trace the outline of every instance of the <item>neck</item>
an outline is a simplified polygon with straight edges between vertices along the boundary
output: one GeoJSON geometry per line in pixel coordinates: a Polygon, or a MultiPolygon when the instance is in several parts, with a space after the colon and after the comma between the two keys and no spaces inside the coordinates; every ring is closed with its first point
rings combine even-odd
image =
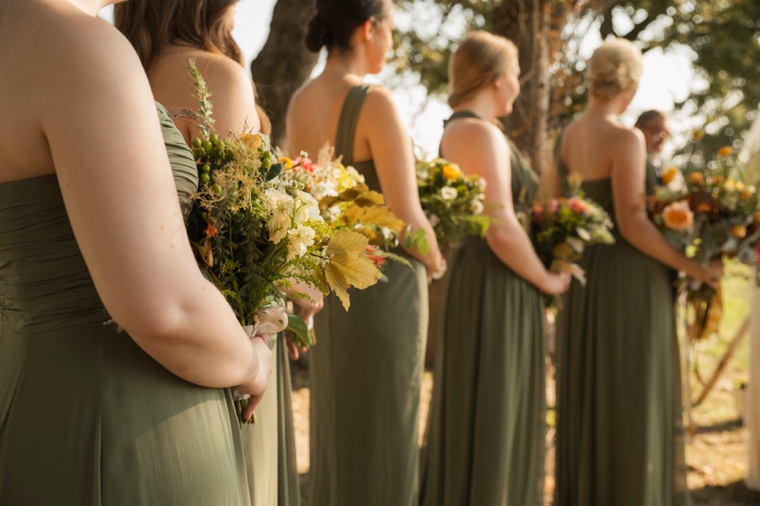
{"type": "Polygon", "coordinates": [[[461,103],[453,108],[454,112],[469,111],[478,115],[486,121],[494,121],[497,117],[497,111],[492,99],[486,92],[482,92],[470,99],[461,103]]]}
{"type": "Polygon", "coordinates": [[[360,57],[353,51],[341,51],[335,48],[329,55],[323,74],[338,76],[356,76],[360,81],[368,72],[368,65],[364,58],[360,57]]]}
{"type": "Polygon", "coordinates": [[[67,0],[72,4],[78,8],[82,11],[93,16],[94,16],[101,10],[108,5],[112,4],[117,2],[117,0],[67,0]]]}
{"type": "Polygon", "coordinates": [[[587,114],[602,116],[616,120],[623,113],[625,109],[620,102],[619,97],[611,100],[607,100],[592,96],[590,99],[587,109],[587,114]]]}

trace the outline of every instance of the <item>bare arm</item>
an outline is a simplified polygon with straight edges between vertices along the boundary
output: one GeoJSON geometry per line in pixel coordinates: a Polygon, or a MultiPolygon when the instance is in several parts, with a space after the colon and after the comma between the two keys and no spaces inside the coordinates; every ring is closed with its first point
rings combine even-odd
{"type": "Polygon", "coordinates": [[[490,248],[499,259],[517,274],[544,292],[551,294],[561,293],[566,290],[569,283],[569,276],[556,274],[547,270],[536,254],[530,239],[527,233],[516,216],[512,200],[510,154],[509,147],[503,137],[503,133],[495,126],[479,120],[460,120],[450,126],[443,138],[443,155],[449,160],[459,164],[465,174],[476,174],[484,178],[487,182],[485,193],[485,214],[491,217],[493,221],[488,230],[486,238],[490,248]]]}
{"type": "Polygon", "coordinates": [[[712,277],[711,273],[673,248],[649,219],[646,211],[645,200],[645,169],[646,153],[643,135],[638,129],[621,131],[614,150],[611,173],[613,194],[617,224],[623,237],[635,247],[647,255],[672,268],[686,272],[690,276],[698,280],[707,281],[712,277]]]}
{"type": "Polygon", "coordinates": [[[415,163],[410,137],[399,116],[390,92],[383,88],[377,87],[372,89],[366,101],[366,112],[372,120],[372,127],[369,131],[368,140],[379,179],[388,205],[396,216],[411,226],[413,230],[423,229],[429,246],[428,254],[422,255],[416,247],[409,250],[410,254],[424,263],[429,273],[437,273],[441,266],[442,258],[434,231],[423,210],[420,203],[416,178],[415,163]]]}
{"type": "Polygon", "coordinates": [[[76,238],[104,306],[141,348],[172,372],[190,382],[209,387],[239,386],[243,391],[256,395],[265,389],[269,358],[260,339],[248,340],[223,296],[201,276],[188,242],[149,84],[133,50],[117,32],[103,24],[103,28],[55,33],[60,39],[44,64],[56,75],[56,85],[47,87],[41,125],[49,143],[65,204],[76,238]]]}

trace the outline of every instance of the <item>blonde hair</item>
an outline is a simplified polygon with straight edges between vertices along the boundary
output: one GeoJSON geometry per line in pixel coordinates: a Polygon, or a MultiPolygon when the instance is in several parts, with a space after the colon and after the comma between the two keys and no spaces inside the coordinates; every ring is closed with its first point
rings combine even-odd
{"type": "Polygon", "coordinates": [[[452,108],[463,102],[490,85],[503,75],[508,72],[518,57],[518,50],[514,43],[504,37],[495,35],[484,31],[473,31],[462,40],[456,50],[452,55],[449,64],[449,80],[451,91],[447,102],[452,108]]]}
{"type": "Polygon", "coordinates": [[[590,86],[590,91],[593,96],[604,99],[611,99],[637,85],[643,73],[642,54],[640,50],[628,40],[620,38],[606,41],[595,51],[587,63],[586,78],[590,86]]]}

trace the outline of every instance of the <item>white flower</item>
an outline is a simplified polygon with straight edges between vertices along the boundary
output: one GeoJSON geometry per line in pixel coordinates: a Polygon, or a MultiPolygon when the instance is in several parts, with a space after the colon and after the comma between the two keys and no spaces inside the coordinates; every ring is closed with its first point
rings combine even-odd
{"type": "Polygon", "coordinates": [[[287,260],[290,261],[305,254],[310,246],[314,244],[315,231],[312,228],[303,226],[289,231],[287,235],[289,239],[287,260]]]}
{"type": "Polygon", "coordinates": [[[482,177],[480,177],[476,183],[478,187],[479,187],[481,191],[485,191],[485,190],[487,186],[487,181],[482,177]]]}
{"type": "Polygon", "coordinates": [[[473,202],[472,206],[472,210],[474,214],[481,214],[484,210],[484,206],[481,200],[478,199],[473,202]]]}
{"type": "Polygon", "coordinates": [[[330,181],[328,182],[322,182],[318,183],[311,187],[311,192],[314,197],[319,200],[325,197],[330,196],[338,196],[337,186],[335,182],[330,181]]]}
{"type": "Polygon", "coordinates": [[[422,170],[418,171],[418,179],[419,179],[426,182],[427,181],[428,181],[429,176],[429,172],[426,170],[422,170]]]}
{"type": "Polygon", "coordinates": [[[444,200],[455,200],[458,195],[458,191],[454,188],[446,186],[441,189],[441,195],[444,200]]]}

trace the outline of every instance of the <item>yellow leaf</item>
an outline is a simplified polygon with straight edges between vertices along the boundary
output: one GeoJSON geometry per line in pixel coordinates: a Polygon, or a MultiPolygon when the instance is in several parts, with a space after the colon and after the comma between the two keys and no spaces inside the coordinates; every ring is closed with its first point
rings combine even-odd
{"type": "Polygon", "coordinates": [[[374,206],[381,206],[385,204],[384,196],[378,192],[372,191],[368,191],[359,195],[355,200],[356,205],[363,207],[374,206]]]}
{"type": "Polygon", "coordinates": [[[363,254],[369,242],[366,236],[356,232],[342,231],[334,235],[328,244],[327,253],[330,260],[325,269],[326,278],[329,285],[336,293],[342,302],[345,309],[349,308],[350,304],[347,290],[351,285],[361,290],[373,285],[381,278],[380,270],[363,254]]]}
{"type": "Polygon", "coordinates": [[[347,224],[352,224],[358,222],[365,224],[371,224],[399,231],[403,229],[405,225],[403,221],[396,218],[387,206],[383,206],[361,207],[355,204],[351,204],[340,218],[347,224]]]}

